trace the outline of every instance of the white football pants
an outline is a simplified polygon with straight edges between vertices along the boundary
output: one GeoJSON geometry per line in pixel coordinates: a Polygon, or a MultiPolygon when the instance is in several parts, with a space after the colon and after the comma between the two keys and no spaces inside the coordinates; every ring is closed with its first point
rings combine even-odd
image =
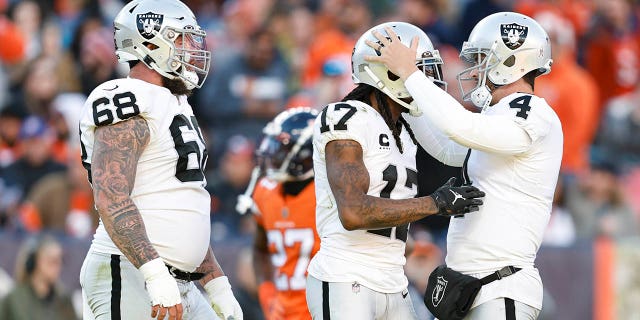
{"type": "MultiPolygon", "coordinates": [[[[100,253],[89,250],[82,266],[79,279],[82,287],[83,303],[83,320],[130,320],[151,319],[151,302],[145,287],[144,279],[141,272],[123,256],[100,253]]],[[[189,282],[176,279],[181,296],[184,320],[200,320],[219,319],[206,299],[193,282],[189,282]]]]}
{"type": "Polygon", "coordinates": [[[354,283],[332,282],[323,282],[310,275],[307,278],[306,298],[309,310],[314,320],[323,320],[327,319],[336,320],[393,320],[397,319],[410,320],[417,320],[417,316],[414,310],[411,298],[407,289],[397,293],[383,293],[372,290],[360,284],[354,283]]]}
{"type": "Polygon", "coordinates": [[[540,310],[521,302],[506,298],[498,298],[486,302],[479,305],[470,310],[464,320],[533,320],[537,319],[540,312],[540,310]]]}

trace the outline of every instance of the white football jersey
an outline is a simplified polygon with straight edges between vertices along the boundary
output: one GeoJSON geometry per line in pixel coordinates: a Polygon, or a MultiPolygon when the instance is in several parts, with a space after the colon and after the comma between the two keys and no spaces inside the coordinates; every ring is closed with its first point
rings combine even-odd
{"type": "Polygon", "coordinates": [[[325,155],[325,147],[328,142],[335,140],[354,140],[361,145],[363,152],[363,160],[371,178],[367,195],[395,199],[405,199],[417,196],[417,176],[415,156],[417,148],[406,129],[402,128],[401,137],[404,152],[400,153],[395,143],[393,135],[381,115],[374,109],[368,105],[358,101],[350,101],[330,104],[323,110],[315,121],[313,138],[314,150],[313,154],[316,190],[316,222],[318,233],[321,239],[321,247],[310,263],[308,272],[319,280],[331,282],[358,282],[376,291],[387,293],[399,292],[406,288],[408,283],[403,268],[405,261],[405,242],[407,237],[408,225],[376,230],[361,230],[347,231],[340,222],[337,205],[327,178],[325,155]]]}
{"type": "MultiPolygon", "coordinates": [[[[138,163],[136,175],[131,197],[139,210],[145,225],[146,231],[151,243],[165,262],[182,270],[192,272],[202,263],[208,248],[210,236],[210,196],[205,189],[206,181],[203,173],[207,158],[207,152],[202,135],[186,96],[175,96],[167,89],[138,79],[126,78],[106,82],[96,88],[90,95],[86,101],[80,123],[80,131],[83,163],[86,169],[91,171],[91,161],[94,147],[94,132],[97,127],[116,123],[137,115],[145,119],[150,130],[150,141],[142,153],[138,163]]],[[[111,254],[122,254],[112,241],[100,220],[92,245],[94,251],[111,254]]]]}
{"type": "Polygon", "coordinates": [[[479,211],[467,214],[461,218],[451,218],[448,232],[446,264],[454,270],[480,277],[509,265],[524,268],[518,273],[483,286],[474,305],[499,297],[509,297],[540,309],[542,302],[542,283],[534,262],[549,219],[562,156],[563,136],[561,125],[557,115],[544,99],[529,94],[514,93],[503,98],[496,104],[486,108],[480,114],[468,112],[452,98],[417,73],[408,78],[405,84],[415,100],[424,103],[425,114],[418,118],[408,119],[419,143],[433,156],[446,164],[462,166],[463,174],[472,184],[486,193],[479,211]]]}

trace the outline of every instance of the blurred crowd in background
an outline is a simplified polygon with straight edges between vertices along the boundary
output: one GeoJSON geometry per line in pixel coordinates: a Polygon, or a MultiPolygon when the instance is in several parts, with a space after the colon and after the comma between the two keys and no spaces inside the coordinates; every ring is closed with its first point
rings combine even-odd
{"type": "MultiPolygon", "coordinates": [[[[638,235],[640,212],[640,1],[623,0],[185,0],[208,35],[207,43],[214,56],[208,81],[190,99],[207,140],[210,155],[206,171],[211,200],[212,241],[253,238],[254,219],[235,213],[236,196],[245,191],[255,164],[254,150],[264,125],[283,109],[296,106],[308,106],[320,109],[329,102],[338,101],[352,89],[350,57],[355,40],[374,24],[386,21],[406,21],[416,25],[426,32],[442,56],[450,93],[459,98],[456,74],[463,68],[457,53],[476,22],[493,12],[517,11],[535,18],[547,31],[551,39],[554,62],[551,73],[536,80],[535,93],[548,101],[561,119],[565,141],[561,174],[544,246],[569,246],[580,240],[599,237],[624,238],[638,235]]],[[[101,82],[127,76],[128,66],[116,63],[113,40],[113,19],[126,1],[113,0],[0,0],[0,233],[35,234],[46,231],[55,235],[90,240],[99,219],[93,206],[92,195],[81,157],[77,123],[87,95],[101,82]]],[[[407,263],[407,273],[419,291],[426,286],[425,270],[441,261],[447,224],[427,221],[411,225],[417,248],[407,263]]],[[[242,253],[238,259],[250,266],[250,255],[242,253]]],[[[249,283],[240,286],[251,288],[251,276],[237,277],[249,283]]]]}

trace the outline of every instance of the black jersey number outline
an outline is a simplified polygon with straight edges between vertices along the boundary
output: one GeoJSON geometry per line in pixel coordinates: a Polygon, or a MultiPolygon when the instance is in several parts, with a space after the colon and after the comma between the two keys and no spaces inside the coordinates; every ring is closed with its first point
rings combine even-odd
{"type": "Polygon", "coordinates": [[[531,108],[530,103],[532,97],[529,95],[524,95],[515,99],[509,103],[510,108],[519,109],[519,110],[516,114],[516,116],[524,119],[527,119],[529,112],[531,108]]]}
{"type": "MultiPolygon", "coordinates": [[[[380,196],[382,198],[390,198],[391,193],[397,184],[398,176],[397,166],[390,164],[382,171],[383,175],[382,179],[388,183],[385,186],[381,191],[380,196]]],[[[391,237],[394,228],[395,230],[395,239],[405,242],[406,243],[409,225],[405,224],[395,227],[373,230],[368,230],[369,233],[381,235],[387,237],[391,237]]],[[[407,178],[405,182],[404,187],[411,189],[414,185],[417,186],[418,180],[417,172],[409,168],[405,168],[407,178]]]]}
{"type": "MultiPolygon", "coordinates": [[[[334,111],[338,111],[341,109],[348,109],[347,111],[341,118],[333,127],[334,130],[347,130],[346,122],[357,112],[356,107],[353,106],[346,103],[338,103],[334,105],[334,111]]],[[[330,106],[326,106],[322,111],[321,116],[321,123],[320,132],[323,133],[330,130],[329,126],[326,119],[327,109],[330,106]]]]}
{"type": "Polygon", "coordinates": [[[173,119],[169,128],[173,139],[175,148],[178,154],[178,158],[176,166],[176,177],[180,182],[197,181],[204,181],[204,171],[208,155],[207,149],[201,150],[199,144],[194,140],[185,140],[184,132],[188,131],[195,135],[205,145],[197,120],[193,115],[189,118],[182,114],[177,114],[173,119]],[[194,154],[197,158],[198,168],[189,168],[189,156],[194,154]]]}
{"type": "Polygon", "coordinates": [[[128,92],[119,93],[114,95],[111,102],[107,97],[102,97],[95,100],[92,105],[93,115],[93,119],[96,126],[100,126],[112,124],[115,118],[112,110],[108,107],[112,102],[115,107],[115,115],[121,120],[125,120],[139,114],[140,113],[139,106],[136,104],[137,100],[135,96],[132,92],[126,91],[128,92]]]}

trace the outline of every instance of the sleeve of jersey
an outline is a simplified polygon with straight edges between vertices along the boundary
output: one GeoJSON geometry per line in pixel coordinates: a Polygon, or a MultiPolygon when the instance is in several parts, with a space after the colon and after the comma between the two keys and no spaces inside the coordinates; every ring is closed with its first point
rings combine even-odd
{"type": "Polygon", "coordinates": [[[526,119],[518,117],[514,118],[515,123],[527,132],[527,133],[533,142],[537,141],[547,135],[551,127],[552,117],[554,117],[554,111],[543,99],[536,97],[532,97],[530,104],[532,107],[526,119]]]}
{"type": "Polygon", "coordinates": [[[260,213],[263,211],[260,207],[263,205],[264,197],[264,193],[265,189],[261,186],[260,181],[256,185],[255,189],[253,193],[252,198],[257,209],[257,210],[252,212],[252,215],[254,219],[259,226],[264,226],[263,215],[260,213]]]}
{"type": "MultiPolygon", "coordinates": [[[[477,150],[501,154],[518,154],[528,150],[536,137],[531,135],[522,123],[509,116],[488,116],[466,110],[457,100],[435,85],[423,74],[415,71],[405,82],[406,87],[424,114],[437,129],[441,130],[447,137],[461,145],[477,150]]],[[[420,128],[428,124],[422,123],[415,128],[420,128]]]]}
{"type": "Polygon", "coordinates": [[[111,81],[104,83],[93,90],[84,105],[84,112],[81,121],[81,126],[87,128],[93,127],[94,128],[114,124],[139,115],[146,119],[148,123],[154,118],[151,105],[152,93],[147,92],[144,88],[136,87],[125,80],[123,81],[111,81]]]}
{"type": "Polygon", "coordinates": [[[407,116],[403,116],[412,128],[420,128],[418,129],[413,129],[414,135],[419,144],[433,157],[439,161],[449,166],[460,167],[463,165],[467,152],[469,148],[461,145],[452,140],[441,131],[435,128],[429,119],[424,114],[419,117],[407,116]]]}
{"type": "Polygon", "coordinates": [[[368,143],[367,136],[371,134],[369,111],[362,106],[345,103],[329,104],[324,111],[319,116],[321,121],[316,121],[314,125],[319,126],[319,136],[318,138],[320,151],[323,153],[327,143],[336,140],[354,140],[360,144],[364,152],[366,152],[368,143]]]}

